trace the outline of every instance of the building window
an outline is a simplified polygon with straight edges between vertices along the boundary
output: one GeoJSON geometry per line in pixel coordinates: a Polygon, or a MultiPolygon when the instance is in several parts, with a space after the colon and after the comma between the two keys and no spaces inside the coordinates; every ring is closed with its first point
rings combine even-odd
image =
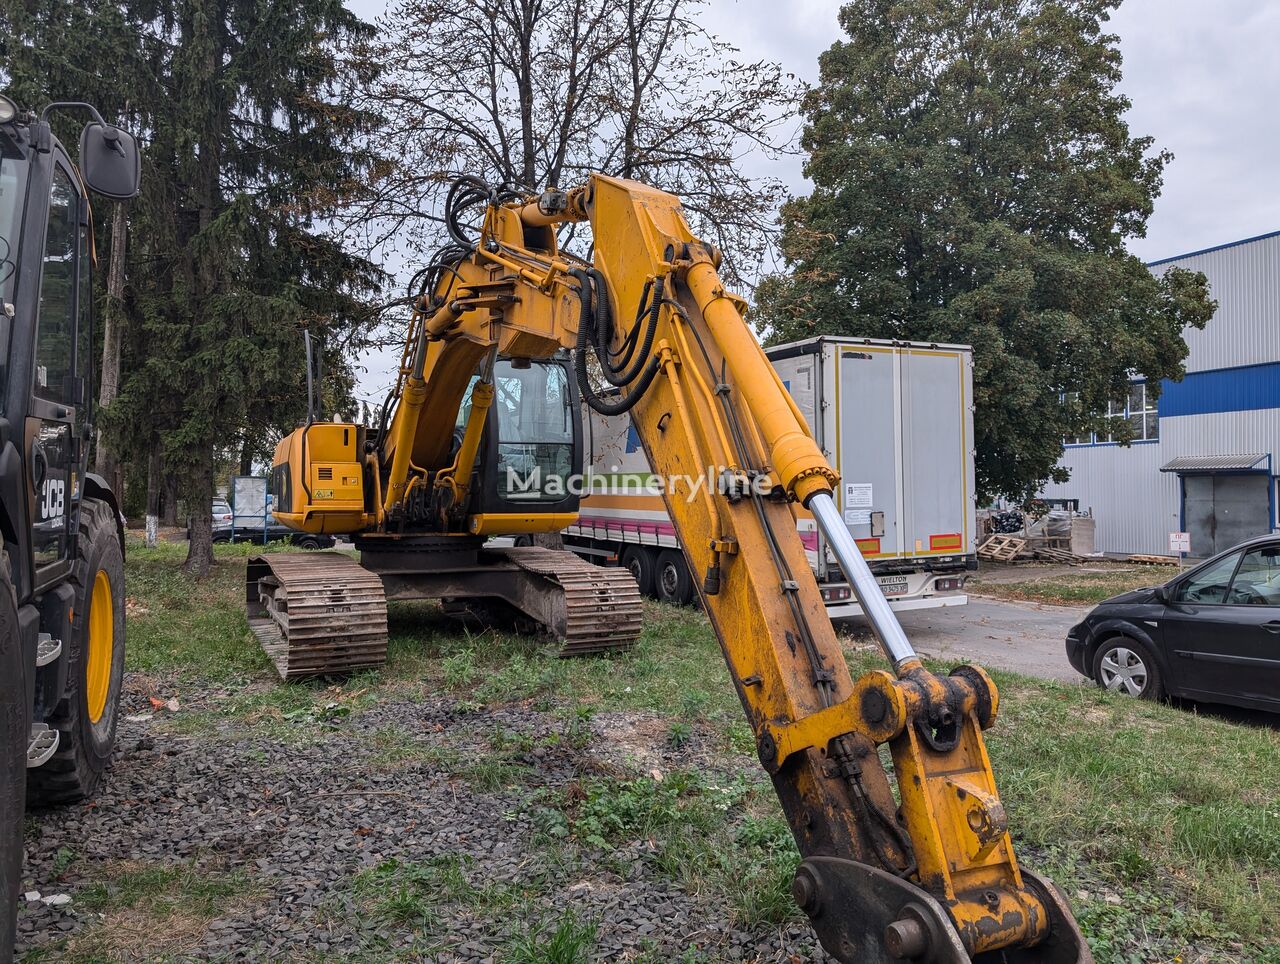
{"type": "Polygon", "coordinates": [[[1156,402],[1148,396],[1146,381],[1131,384],[1127,417],[1132,428],[1132,441],[1155,440],[1159,438],[1159,423],[1156,402]]]}
{"type": "MultiPolygon", "coordinates": [[[[1062,394],[1062,405],[1070,414],[1078,414],[1080,393],[1076,392],[1066,392],[1062,394]]],[[[1080,435],[1064,437],[1064,445],[1076,445],[1089,444],[1093,441],[1091,433],[1085,433],[1080,435]]]]}
{"type": "Polygon", "coordinates": [[[1115,420],[1124,418],[1126,413],[1126,403],[1124,399],[1109,401],[1107,415],[1109,428],[1105,434],[1098,432],[1097,441],[1102,442],[1112,442],[1116,440],[1114,428],[1115,420]]]}
{"type": "MultiPolygon", "coordinates": [[[[1132,383],[1127,397],[1110,401],[1106,415],[1107,420],[1125,419],[1129,422],[1132,442],[1159,440],[1159,421],[1156,401],[1148,395],[1146,381],[1132,383]]],[[[1106,431],[1078,436],[1068,436],[1064,438],[1064,445],[1084,445],[1117,442],[1117,430],[1109,427],[1106,431]]],[[[1062,395],[1064,405],[1070,406],[1079,404],[1079,392],[1067,392],[1062,395]]],[[[1108,424],[1115,427],[1115,421],[1108,424]]]]}

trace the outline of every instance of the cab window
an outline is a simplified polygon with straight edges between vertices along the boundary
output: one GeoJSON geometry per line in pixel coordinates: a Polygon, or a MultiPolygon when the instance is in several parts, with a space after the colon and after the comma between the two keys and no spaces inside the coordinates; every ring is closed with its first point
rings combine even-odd
{"type": "Polygon", "coordinates": [[[76,260],[79,244],[79,195],[69,176],[61,166],[55,166],[53,174],[36,331],[33,394],[49,401],[65,404],[70,402],[70,384],[74,369],[76,260]]]}
{"type": "Polygon", "coordinates": [[[495,372],[495,410],[497,414],[499,491],[506,500],[520,502],[557,501],[565,497],[569,478],[573,472],[574,414],[570,406],[570,393],[566,369],[558,364],[534,362],[518,369],[509,362],[499,362],[495,372]]]}

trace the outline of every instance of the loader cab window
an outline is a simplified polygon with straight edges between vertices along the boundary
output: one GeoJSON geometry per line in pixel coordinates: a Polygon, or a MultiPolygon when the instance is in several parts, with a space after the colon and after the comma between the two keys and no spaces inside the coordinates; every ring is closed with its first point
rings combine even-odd
{"type": "MultiPolygon", "coordinates": [[[[7,376],[5,361],[7,357],[10,328],[10,319],[5,307],[13,302],[17,268],[19,238],[27,174],[27,162],[21,157],[0,155],[0,399],[3,399],[7,376]]],[[[0,151],[4,150],[4,141],[0,138],[0,151]]],[[[0,400],[0,411],[4,404],[0,400]]]]}
{"type": "Polygon", "coordinates": [[[495,393],[494,410],[498,433],[498,491],[502,498],[515,502],[561,501],[568,490],[569,477],[574,471],[574,419],[567,371],[561,364],[533,362],[525,368],[517,368],[507,361],[500,361],[495,370],[495,393]]]}
{"type": "Polygon", "coordinates": [[[35,342],[35,366],[32,390],[34,395],[52,402],[66,404],[70,402],[70,378],[74,374],[76,265],[80,239],[79,220],[79,195],[66,171],[55,165],[50,198],[35,342]]]}
{"type": "Polygon", "coordinates": [[[12,303],[17,264],[19,232],[27,168],[26,162],[21,158],[0,156],[0,299],[7,303],[12,303]]]}

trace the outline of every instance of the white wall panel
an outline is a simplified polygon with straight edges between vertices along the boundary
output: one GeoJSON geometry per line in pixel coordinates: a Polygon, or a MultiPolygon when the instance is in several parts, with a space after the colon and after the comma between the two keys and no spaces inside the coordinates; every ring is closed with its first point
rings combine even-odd
{"type": "Polygon", "coordinates": [[[1218,311],[1203,331],[1190,329],[1183,333],[1190,350],[1186,369],[1191,372],[1270,362],[1280,360],[1280,234],[1158,264],[1151,269],[1158,274],[1174,266],[1204,272],[1210,283],[1213,297],[1219,302],[1218,311]]]}
{"type": "Polygon", "coordinates": [[[1072,472],[1067,483],[1048,485],[1044,491],[1044,497],[1078,499],[1082,511],[1092,510],[1096,526],[1096,549],[1103,552],[1126,553],[1166,553],[1168,544],[1168,532],[1177,530],[1179,518],[1179,490],[1176,478],[1158,471],[1165,460],[1161,455],[1161,443],[1142,443],[1126,448],[1113,445],[1068,448],[1061,464],[1072,472]]]}

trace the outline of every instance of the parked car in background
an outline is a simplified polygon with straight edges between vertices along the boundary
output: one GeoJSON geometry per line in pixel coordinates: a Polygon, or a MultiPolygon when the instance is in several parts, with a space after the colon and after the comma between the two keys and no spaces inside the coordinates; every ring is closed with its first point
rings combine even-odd
{"type": "MultiPolygon", "coordinates": [[[[232,507],[224,498],[214,498],[211,503],[211,512],[212,526],[216,540],[216,536],[220,528],[228,528],[232,525],[234,518],[232,507]]],[[[191,533],[189,523],[186,534],[186,538],[190,541],[191,533]]]]}
{"type": "Polygon", "coordinates": [[[1123,593],[1098,605],[1067,634],[1066,654],[1073,667],[1111,691],[1152,700],[1170,696],[1280,712],[1280,534],[1255,538],[1217,555],[1160,586],[1123,593]]]}
{"type": "MultiPolygon", "coordinates": [[[[298,532],[280,524],[271,519],[265,527],[261,524],[249,524],[242,518],[234,527],[235,541],[261,543],[284,540],[304,549],[327,549],[335,545],[336,540],[329,535],[298,532]]],[[[214,543],[231,541],[233,528],[232,521],[228,520],[224,525],[214,524],[212,536],[214,543]]]]}
{"type": "MultiPolygon", "coordinates": [[[[212,503],[212,542],[231,542],[233,532],[236,541],[264,543],[284,540],[305,549],[327,549],[336,544],[333,536],[297,532],[278,523],[269,515],[265,526],[259,521],[235,516],[231,506],[225,499],[215,498],[212,503]]],[[[270,509],[272,499],[268,493],[268,513],[270,509]]],[[[190,539],[190,528],[186,534],[190,539]]]]}

